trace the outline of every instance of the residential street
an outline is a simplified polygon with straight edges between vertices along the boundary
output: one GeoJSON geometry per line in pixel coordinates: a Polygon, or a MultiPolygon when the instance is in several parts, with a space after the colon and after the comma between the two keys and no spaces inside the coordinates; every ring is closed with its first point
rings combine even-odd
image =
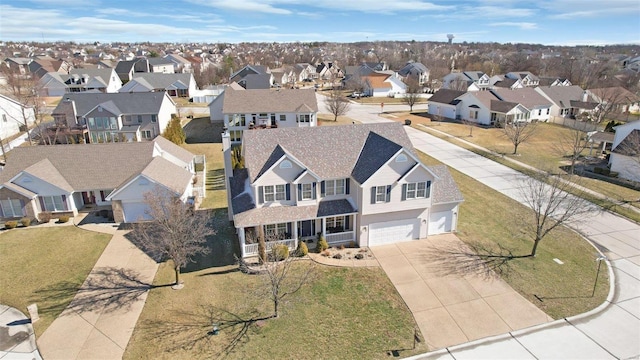
{"type": "MultiPolygon", "coordinates": [[[[549,358],[637,358],[640,354],[640,270],[640,225],[608,212],[601,212],[584,218],[580,223],[573,224],[573,228],[588,238],[607,256],[610,269],[610,278],[616,283],[606,302],[591,312],[530,328],[447,348],[440,351],[413,357],[419,359],[507,358],[514,359],[549,358]]],[[[515,179],[524,175],[516,171],[411,127],[405,127],[415,148],[426,153],[447,165],[514,199],[519,201],[515,179]]],[[[386,122],[390,120],[379,117],[380,107],[352,104],[351,109],[347,115],[364,123],[386,122]]],[[[406,105],[385,105],[385,111],[408,110],[406,105]]],[[[324,109],[323,98],[319,96],[320,109],[324,109]]]]}

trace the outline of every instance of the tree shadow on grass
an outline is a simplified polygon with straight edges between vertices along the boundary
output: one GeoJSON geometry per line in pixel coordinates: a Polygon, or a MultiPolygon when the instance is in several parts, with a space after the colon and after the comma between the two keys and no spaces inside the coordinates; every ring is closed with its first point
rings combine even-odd
{"type": "Polygon", "coordinates": [[[183,127],[186,138],[186,143],[190,144],[201,143],[221,143],[222,141],[221,135],[223,126],[223,123],[211,123],[209,117],[200,117],[192,120],[183,127]]]}
{"type": "Polygon", "coordinates": [[[79,287],[77,283],[69,281],[63,281],[35,291],[35,298],[44,300],[39,303],[40,310],[44,313],[60,313],[64,310],[79,312],[94,311],[109,312],[122,309],[128,309],[132,303],[153,288],[168,286],[172,284],[162,285],[153,285],[141,280],[139,272],[111,267],[102,267],[93,269],[83,284],[79,287]],[[66,302],[72,297],[70,304],[66,302]]]}
{"type": "Polygon", "coordinates": [[[174,313],[176,320],[168,321],[167,319],[147,320],[142,322],[141,328],[153,338],[159,340],[166,345],[163,349],[164,352],[187,351],[217,358],[222,358],[232,353],[237,346],[249,341],[251,335],[257,332],[263,321],[270,319],[271,317],[260,316],[256,310],[251,310],[242,315],[211,305],[203,305],[194,310],[179,310],[174,313]]]}

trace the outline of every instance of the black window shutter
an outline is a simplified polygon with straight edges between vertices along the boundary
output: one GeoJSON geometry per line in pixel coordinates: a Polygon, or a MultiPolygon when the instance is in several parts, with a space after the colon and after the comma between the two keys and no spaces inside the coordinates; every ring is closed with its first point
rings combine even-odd
{"type": "Polygon", "coordinates": [[[426,198],[429,198],[430,196],[430,191],[431,181],[427,181],[426,186],[426,198]]]}
{"type": "Polygon", "coordinates": [[[314,182],[312,188],[312,199],[316,199],[317,198],[316,191],[316,182],[314,182]]]}
{"type": "Polygon", "coordinates": [[[292,230],[292,226],[291,224],[293,223],[289,222],[287,224],[287,233],[289,234],[289,238],[290,238],[294,237],[291,235],[292,230]]]}
{"type": "Polygon", "coordinates": [[[63,210],[68,210],[68,209],[66,201],[66,195],[62,195],[61,197],[63,204],[62,204],[63,206],[63,210]]]}
{"type": "Polygon", "coordinates": [[[391,189],[391,185],[387,185],[386,190],[386,202],[390,202],[390,195],[391,189]]]}
{"type": "Polygon", "coordinates": [[[376,202],[376,188],[375,186],[371,188],[371,204],[375,204],[376,202]]]}
{"type": "Polygon", "coordinates": [[[345,194],[350,194],[350,180],[351,179],[347,178],[345,180],[345,194]]]}
{"type": "Polygon", "coordinates": [[[321,181],[321,197],[325,197],[326,196],[325,185],[325,181],[321,181]]]}
{"type": "Polygon", "coordinates": [[[408,186],[407,184],[403,184],[402,187],[402,191],[401,200],[404,201],[406,200],[406,196],[407,186],[408,186]]]}
{"type": "Polygon", "coordinates": [[[350,223],[349,225],[350,216],[345,216],[345,220],[344,225],[345,223],[344,229],[345,231],[349,229],[349,227],[350,223]]]}
{"type": "Polygon", "coordinates": [[[285,187],[286,195],[286,199],[287,201],[291,200],[290,191],[291,193],[290,184],[286,184],[285,187]]]}
{"type": "Polygon", "coordinates": [[[263,186],[259,186],[258,189],[258,194],[259,201],[258,199],[259,204],[265,203],[264,202],[264,193],[263,186]]]}
{"type": "Polygon", "coordinates": [[[298,184],[297,186],[297,190],[298,196],[297,194],[298,201],[301,201],[302,199],[302,184],[298,184]]]}

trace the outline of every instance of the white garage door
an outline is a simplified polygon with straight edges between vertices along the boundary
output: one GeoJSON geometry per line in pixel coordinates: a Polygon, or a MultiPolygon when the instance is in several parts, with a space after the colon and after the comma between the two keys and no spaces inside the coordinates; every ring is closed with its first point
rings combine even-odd
{"type": "Polygon", "coordinates": [[[374,223],[369,226],[369,246],[373,246],[394,243],[394,242],[405,241],[419,238],[419,219],[409,219],[407,220],[394,221],[386,222],[374,223]]]}
{"type": "Polygon", "coordinates": [[[431,235],[439,234],[449,232],[451,231],[452,215],[452,211],[447,211],[443,212],[438,212],[430,214],[430,220],[429,225],[428,234],[431,235]]]}
{"type": "Polygon", "coordinates": [[[122,205],[124,214],[124,218],[125,222],[135,222],[139,220],[148,220],[151,218],[144,211],[149,207],[144,203],[133,202],[135,203],[123,203],[122,205]]]}

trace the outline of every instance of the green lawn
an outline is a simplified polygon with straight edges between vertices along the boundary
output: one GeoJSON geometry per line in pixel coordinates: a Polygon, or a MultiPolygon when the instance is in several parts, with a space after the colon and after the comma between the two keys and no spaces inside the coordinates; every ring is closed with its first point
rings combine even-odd
{"type": "MultiPolygon", "coordinates": [[[[235,325],[229,325],[233,319],[242,321],[271,314],[271,303],[255,294],[255,289],[261,286],[260,277],[236,272],[233,267],[215,268],[184,274],[185,288],[179,292],[166,287],[152,289],[123,359],[197,359],[225,357],[231,359],[261,358],[266,359],[388,359],[387,350],[411,349],[416,325],[411,314],[382,269],[342,268],[315,266],[315,278],[298,292],[286,299],[279,318],[266,320],[260,323],[245,322],[235,325]],[[208,335],[212,322],[218,323],[222,329],[217,337],[208,335]],[[239,341],[233,350],[229,348],[235,340],[239,341]]],[[[166,284],[172,280],[172,269],[162,264],[156,277],[155,284],[166,284]]],[[[400,352],[404,356],[426,351],[426,345],[421,341],[415,351],[405,350],[400,352]]]]}
{"type": "MultiPolygon", "coordinates": [[[[566,227],[562,227],[542,240],[535,258],[523,258],[510,260],[503,277],[513,288],[549,315],[555,319],[579,314],[597,307],[605,300],[609,290],[607,273],[604,267],[600,274],[596,295],[591,297],[597,266],[595,260],[598,255],[597,251],[579,235],[566,227]],[[560,259],[565,265],[560,265],[553,261],[554,257],[560,259]],[[534,296],[542,297],[542,303],[534,296]]],[[[525,255],[530,253],[533,242],[528,234],[521,230],[519,219],[528,219],[533,215],[526,207],[465,175],[455,170],[450,170],[465,199],[460,208],[457,236],[467,244],[478,244],[495,253],[499,253],[501,247],[510,251],[515,255],[525,255]]],[[[427,164],[438,164],[438,161],[420,152],[421,160],[427,164]]]]}
{"type": "Polygon", "coordinates": [[[4,231],[0,232],[0,303],[14,307],[26,313],[26,307],[33,303],[37,303],[41,319],[33,325],[37,335],[41,335],[51,323],[69,304],[108,243],[112,235],[96,233],[79,229],[73,226],[57,226],[55,227],[37,227],[4,231]]]}

